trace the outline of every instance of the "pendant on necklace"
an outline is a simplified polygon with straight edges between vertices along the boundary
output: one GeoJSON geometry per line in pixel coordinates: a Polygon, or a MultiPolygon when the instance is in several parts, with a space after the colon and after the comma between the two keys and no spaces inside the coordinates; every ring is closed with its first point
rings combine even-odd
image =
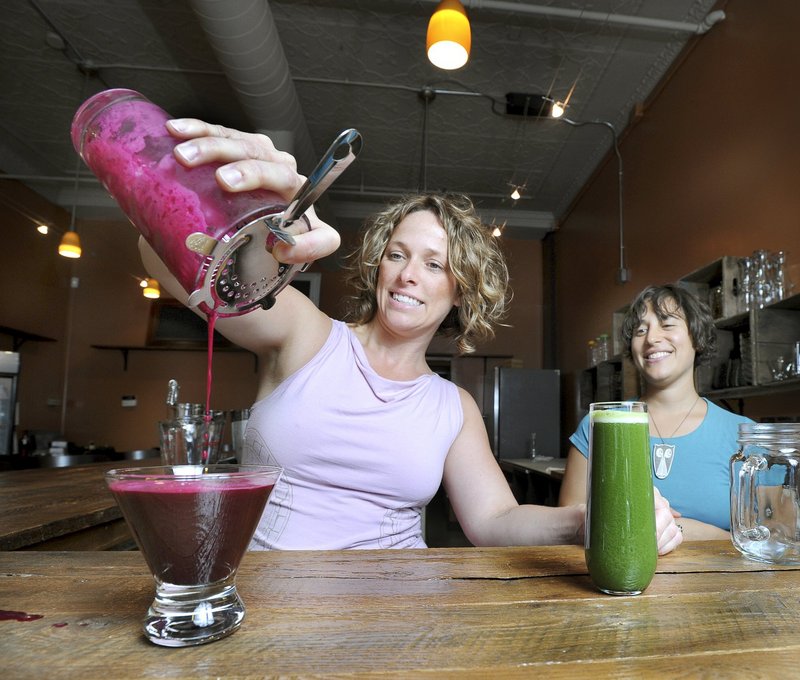
{"type": "Polygon", "coordinates": [[[656,478],[663,480],[669,476],[675,456],[676,446],[672,444],[667,444],[662,441],[653,445],[653,467],[656,478]]]}

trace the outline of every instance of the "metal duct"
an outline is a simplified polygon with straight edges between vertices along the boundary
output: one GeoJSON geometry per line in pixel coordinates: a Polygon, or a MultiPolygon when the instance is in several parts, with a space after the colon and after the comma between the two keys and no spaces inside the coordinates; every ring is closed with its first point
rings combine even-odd
{"type": "Polygon", "coordinates": [[[290,151],[296,158],[300,172],[310,173],[316,162],[316,156],[273,17],[267,0],[189,0],[228,79],[255,130],[270,135],[281,150],[290,151]]]}

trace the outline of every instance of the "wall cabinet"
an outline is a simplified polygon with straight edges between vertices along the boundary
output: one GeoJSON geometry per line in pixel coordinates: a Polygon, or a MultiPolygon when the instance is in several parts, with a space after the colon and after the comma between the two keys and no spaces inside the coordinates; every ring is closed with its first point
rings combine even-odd
{"type": "MultiPolygon", "coordinates": [[[[707,301],[715,318],[718,348],[716,356],[710,365],[700,367],[697,372],[698,389],[703,395],[713,399],[739,398],[800,389],[796,344],[800,339],[800,294],[791,295],[761,308],[745,309],[739,276],[738,257],[725,256],[680,279],[679,283],[707,301]],[[778,377],[783,365],[783,378],[778,377]]],[[[626,307],[613,313],[612,322],[614,358],[582,371],[580,390],[581,409],[587,410],[590,402],[634,398],[640,393],[636,372],[628,360],[623,359],[619,333],[626,307]]]]}
{"type": "Polygon", "coordinates": [[[639,396],[638,374],[630,361],[618,354],[613,357],[583,371],[581,375],[580,394],[580,407],[582,411],[587,412],[591,402],[616,401],[635,398],[639,396]]]}

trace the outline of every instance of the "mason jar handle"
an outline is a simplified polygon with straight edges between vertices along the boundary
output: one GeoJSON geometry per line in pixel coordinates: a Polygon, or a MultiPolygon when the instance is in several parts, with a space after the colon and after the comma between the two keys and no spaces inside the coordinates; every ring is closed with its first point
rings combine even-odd
{"type": "Polygon", "coordinates": [[[736,525],[735,530],[748,540],[759,541],[767,540],[770,536],[770,531],[766,526],[756,524],[756,514],[753,510],[756,506],[756,496],[757,486],[755,473],[767,468],[767,462],[765,458],[760,456],[749,456],[744,462],[738,476],[738,490],[735,517],[736,525]]]}

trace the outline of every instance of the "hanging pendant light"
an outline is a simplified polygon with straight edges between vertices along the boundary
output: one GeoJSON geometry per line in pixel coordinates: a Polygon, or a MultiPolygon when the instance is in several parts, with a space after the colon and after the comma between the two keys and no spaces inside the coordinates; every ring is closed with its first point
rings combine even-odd
{"type": "Polygon", "coordinates": [[[438,5],[429,22],[427,34],[426,48],[428,57],[431,63],[439,68],[446,70],[455,70],[465,65],[469,57],[471,45],[471,33],[469,21],[463,6],[458,0],[442,0],[438,5]]]}
{"type": "Polygon", "coordinates": [[[144,281],[143,292],[143,296],[147,298],[154,299],[160,298],[160,286],[157,280],[153,278],[148,278],[144,281]]]}
{"type": "Polygon", "coordinates": [[[82,251],[79,237],[76,231],[75,232],[72,228],[63,235],[58,248],[59,255],[72,259],[80,258],[82,251]]]}
{"type": "Polygon", "coordinates": [[[69,258],[77,259],[81,257],[82,251],[79,237],[75,226],[76,222],[77,200],[79,181],[79,174],[81,159],[78,155],[76,162],[73,190],[70,224],[68,231],[63,235],[58,248],[59,255],[69,258]]]}

